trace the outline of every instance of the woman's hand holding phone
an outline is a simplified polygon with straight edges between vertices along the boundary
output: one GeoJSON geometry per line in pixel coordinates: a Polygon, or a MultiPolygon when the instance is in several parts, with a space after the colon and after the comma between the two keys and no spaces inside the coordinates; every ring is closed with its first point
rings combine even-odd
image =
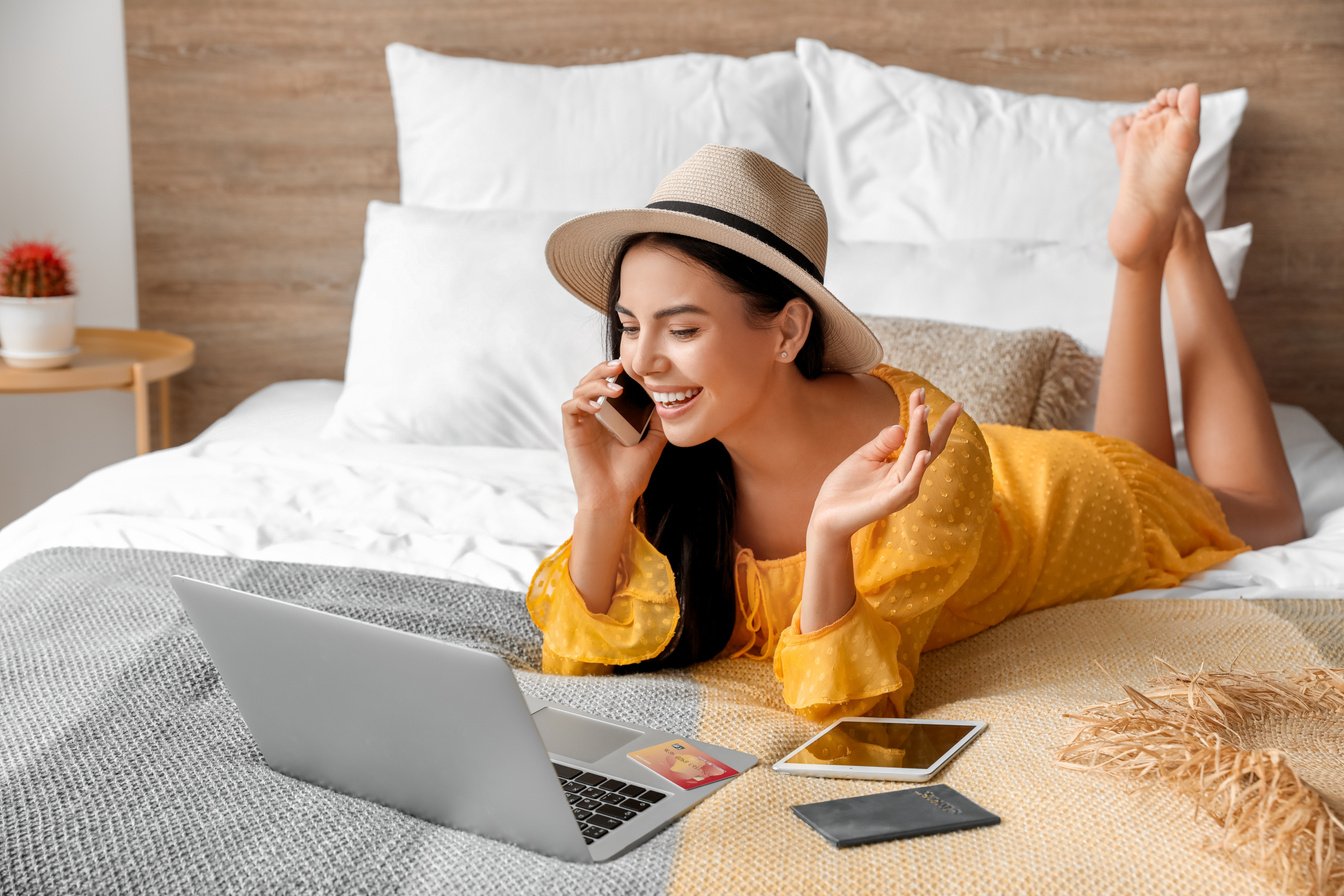
{"type": "Polygon", "coordinates": [[[646,489],[654,467],[667,441],[659,418],[653,414],[646,436],[635,445],[625,446],[597,419],[600,399],[609,399],[623,393],[619,384],[607,381],[622,370],[619,359],[597,365],[584,376],[575,388],[571,399],[562,405],[564,441],[580,508],[599,508],[620,507],[628,510],[646,489]]]}

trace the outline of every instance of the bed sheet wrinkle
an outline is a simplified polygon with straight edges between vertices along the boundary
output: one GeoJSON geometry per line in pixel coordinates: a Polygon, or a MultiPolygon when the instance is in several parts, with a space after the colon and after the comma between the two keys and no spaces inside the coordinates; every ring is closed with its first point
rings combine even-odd
{"type": "Polygon", "coordinates": [[[42,547],[63,544],[130,547],[365,567],[453,578],[521,591],[541,558],[567,536],[575,505],[565,460],[559,452],[390,445],[354,445],[310,439],[219,439],[163,451],[98,471],[6,529],[0,539],[0,567],[42,547]]]}
{"type": "Polygon", "coordinates": [[[725,105],[722,86],[714,79],[705,84],[705,92],[701,98],[702,104],[707,107],[705,111],[710,114],[720,127],[726,129],[732,123],[725,105]]]}

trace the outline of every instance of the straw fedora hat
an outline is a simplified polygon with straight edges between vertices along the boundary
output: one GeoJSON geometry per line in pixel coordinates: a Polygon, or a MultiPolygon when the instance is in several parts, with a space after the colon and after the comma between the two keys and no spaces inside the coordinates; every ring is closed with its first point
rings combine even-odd
{"type": "Polygon", "coordinates": [[[824,369],[855,373],[868,371],[883,359],[882,345],[866,325],[823,285],[827,248],[827,223],[822,202],[806,183],[758,153],[745,149],[710,144],[705,146],[662,180],[647,207],[596,212],[572,219],[555,230],[545,247],[548,266],[559,282],[582,301],[605,314],[612,269],[620,245],[631,235],[648,232],[670,233],[698,238],[735,250],[785,277],[814,301],[824,331],[824,369]]]}

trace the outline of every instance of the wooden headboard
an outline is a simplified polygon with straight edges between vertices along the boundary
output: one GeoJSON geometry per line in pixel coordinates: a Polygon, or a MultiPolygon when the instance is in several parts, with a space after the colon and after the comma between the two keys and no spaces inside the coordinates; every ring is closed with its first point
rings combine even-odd
{"type": "Polygon", "coordinates": [[[174,439],[189,439],[256,389],[281,379],[342,377],[367,202],[399,198],[394,123],[384,59],[384,45],[398,40],[448,54],[557,65],[616,61],[688,51],[749,55],[792,47],[796,36],[810,36],[885,64],[899,64],[967,82],[1096,99],[1138,100],[1162,86],[1197,79],[1206,91],[1249,87],[1251,104],[1233,148],[1226,224],[1254,222],[1254,242],[1235,304],[1275,400],[1304,405],[1344,440],[1344,103],[1344,4],[1336,0],[1138,0],[1125,4],[1032,0],[1014,3],[866,0],[829,4],[806,0],[692,0],[674,4],[616,0],[411,0],[397,3],[350,0],[229,0],[125,0],[140,318],[141,326],[175,331],[196,340],[198,361],[173,390],[174,439]]]}

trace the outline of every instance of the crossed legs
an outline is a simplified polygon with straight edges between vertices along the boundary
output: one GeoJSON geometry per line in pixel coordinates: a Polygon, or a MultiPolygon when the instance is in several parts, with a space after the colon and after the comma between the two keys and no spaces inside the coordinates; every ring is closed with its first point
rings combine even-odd
{"type": "Polygon", "coordinates": [[[1169,464],[1175,463],[1161,342],[1161,288],[1165,278],[1175,331],[1181,376],[1187,446],[1196,478],[1217,496],[1232,531],[1255,548],[1303,538],[1302,513],[1262,379],[1212,261],[1201,222],[1185,195],[1185,181],[1198,141],[1199,95],[1196,85],[1161,90],[1143,111],[1117,120],[1111,130],[1122,172],[1120,192],[1108,235],[1118,266],[1111,326],[1103,362],[1095,431],[1128,439],[1169,464]]]}

